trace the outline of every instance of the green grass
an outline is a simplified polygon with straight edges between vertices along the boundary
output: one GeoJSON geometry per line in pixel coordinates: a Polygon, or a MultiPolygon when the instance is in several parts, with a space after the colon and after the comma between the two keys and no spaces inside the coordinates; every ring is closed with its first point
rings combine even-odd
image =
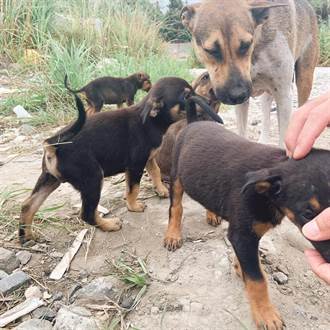
{"type": "MultiPolygon", "coordinates": [[[[139,71],[144,71],[150,74],[153,82],[164,76],[178,76],[190,80],[188,72],[189,64],[169,58],[164,52],[164,45],[159,33],[162,22],[158,19],[154,19],[154,14],[150,5],[144,0],[133,1],[127,0],[100,1],[100,5],[96,6],[92,1],[82,0],[67,1],[63,0],[15,0],[5,0],[4,27],[0,37],[0,53],[14,62],[18,62],[26,69],[27,73],[32,73],[39,79],[31,84],[28,79],[26,88],[13,94],[0,104],[0,113],[6,115],[12,112],[12,108],[16,105],[21,104],[32,114],[31,124],[38,126],[43,125],[62,125],[71,120],[76,114],[73,104],[73,98],[65,89],[63,83],[64,75],[68,73],[70,85],[74,88],[81,87],[94,78],[105,75],[126,76],[139,71]],[[31,64],[24,51],[32,48],[38,56],[36,63],[31,64]]],[[[137,96],[137,100],[141,99],[145,94],[141,92],[137,96]]]]}

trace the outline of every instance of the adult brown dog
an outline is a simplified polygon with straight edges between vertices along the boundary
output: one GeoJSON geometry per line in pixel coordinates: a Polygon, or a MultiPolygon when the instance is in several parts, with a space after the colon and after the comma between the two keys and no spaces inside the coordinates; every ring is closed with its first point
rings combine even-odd
{"type": "MultiPolygon", "coordinates": [[[[126,178],[126,203],[129,211],[138,212],[144,212],[145,204],[137,200],[140,182],[145,166],[158,190],[157,184],[163,184],[157,180],[160,176],[158,167],[154,168],[152,163],[146,166],[148,160],[153,151],[158,148],[167,129],[174,122],[183,118],[187,112],[187,117],[196,117],[196,108],[192,106],[196,97],[192,88],[185,80],[174,77],[168,77],[159,80],[141,102],[134,106],[116,111],[102,112],[86,118],[86,114],[82,101],[75,95],[78,112],[78,117],[76,121],[53,136],[44,141],[44,154],[42,164],[42,172],[31,194],[22,204],[19,231],[19,236],[22,243],[32,238],[32,224],[34,215],[48,196],[64,182],[70,183],[74,188],[80,192],[82,201],[81,217],[86,223],[96,226],[105,231],[113,231],[121,229],[121,221],[117,218],[105,219],[99,216],[97,210],[104,178],[120,173],[125,172],[126,178]]],[[[205,103],[205,109],[217,120],[219,119],[205,103]]],[[[197,101],[201,101],[200,96],[197,101]]]]}
{"type": "Polygon", "coordinates": [[[136,92],[140,89],[146,92],[148,92],[152,86],[149,75],[143,72],[139,72],[131,75],[125,78],[108,76],[99,78],[92,81],[80,89],[76,90],[71,89],[68,85],[68,78],[65,74],[64,83],[65,87],[71,92],[75,94],[79,93],[83,93],[88,104],[87,114],[91,115],[95,113],[100,112],[104,104],[116,104],[119,109],[126,102],[127,106],[133,105],[136,92]]]}
{"type": "MultiPolygon", "coordinates": [[[[233,247],[238,260],[236,267],[238,274],[243,278],[247,295],[251,305],[252,313],[258,329],[276,330],[283,329],[284,323],[269,298],[266,279],[260,266],[258,247],[260,239],[270,229],[280,224],[285,215],[300,228],[330,205],[330,169],[328,165],[330,161],[330,151],[314,149],[306,158],[296,161],[287,157],[285,150],[249,141],[233,133],[221,126],[208,121],[200,121],[188,125],[181,133],[176,141],[173,154],[171,175],[169,223],[164,242],[165,247],[173,251],[182,245],[181,223],[183,211],[182,200],[184,192],[203,206],[229,222],[228,237],[233,247]]],[[[330,261],[330,240],[320,242],[311,242],[328,263],[330,261]]]]}
{"type": "Polygon", "coordinates": [[[317,63],[319,51],[317,21],[316,16],[309,2],[305,0],[207,0],[200,3],[184,7],[181,15],[183,24],[191,31],[194,49],[198,58],[205,66],[210,75],[214,91],[217,97],[222,103],[236,105],[237,121],[239,134],[244,136],[246,131],[249,97],[265,93],[262,98],[263,115],[261,141],[265,143],[269,142],[270,110],[273,96],[276,100],[280,135],[280,144],[283,144],[292,108],[291,84],[294,77],[297,86],[299,105],[304,104],[308,100],[312,86],[314,69],[317,63]]]}

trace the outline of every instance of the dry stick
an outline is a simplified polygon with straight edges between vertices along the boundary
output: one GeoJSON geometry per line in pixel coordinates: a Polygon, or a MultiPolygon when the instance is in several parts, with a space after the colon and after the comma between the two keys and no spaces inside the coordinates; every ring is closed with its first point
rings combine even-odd
{"type": "Polygon", "coordinates": [[[78,251],[88,230],[89,229],[84,229],[79,233],[69,249],[65,254],[59,263],[55,268],[50,275],[50,279],[57,280],[61,279],[64,274],[69,268],[71,262],[75,255],[78,251]]]}
{"type": "Polygon", "coordinates": [[[95,227],[92,227],[90,237],[87,243],[86,251],[85,256],[85,263],[87,262],[88,252],[89,254],[90,245],[94,235],[95,231],[95,227]]]}
{"type": "Polygon", "coordinates": [[[8,249],[8,248],[11,249],[24,250],[33,252],[46,253],[47,253],[46,251],[39,249],[35,249],[32,247],[33,248],[24,247],[8,244],[2,244],[1,246],[8,249]]]}

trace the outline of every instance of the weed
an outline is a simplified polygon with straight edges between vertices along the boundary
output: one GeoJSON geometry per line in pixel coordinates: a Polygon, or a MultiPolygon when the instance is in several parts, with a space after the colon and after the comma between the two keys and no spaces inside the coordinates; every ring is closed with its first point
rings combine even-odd
{"type": "Polygon", "coordinates": [[[320,42],[320,65],[325,66],[326,66],[330,65],[330,23],[321,23],[320,26],[319,34],[320,42]]]}

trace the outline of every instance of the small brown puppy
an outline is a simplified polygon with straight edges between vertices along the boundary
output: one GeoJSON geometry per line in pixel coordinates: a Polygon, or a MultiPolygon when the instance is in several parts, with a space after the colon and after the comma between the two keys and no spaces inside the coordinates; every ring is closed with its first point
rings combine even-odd
{"type": "MultiPolygon", "coordinates": [[[[169,182],[170,175],[171,171],[172,157],[172,153],[173,149],[176,139],[179,134],[187,125],[187,119],[183,119],[171,125],[164,136],[162,143],[156,154],[155,158],[158,165],[160,169],[163,180],[169,182]]],[[[194,89],[196,94],[200,95],[207,99],[210,106],[215,113],[218,113],[220,107],[220,103],[217,99],[213,91],[210,79],[208,72],[205,72],[193,81],[192,86],[194,89]]],[[[211,212],[207,210],[206,219],[209,224],[213,226],[219,226],[221,219],[211,212]]],[[[197,107],[197,114],[199,120],[210,120],[210,118],[201,108],[197,107]]]]}
{"type": "MultiPolygon", "coordinates": [[[[22,243],[32,238],[32,232],[31,228],[34,215],[48,196],[64,182],[70,183],[74,188],[80,192],[82,201],[81,217],[86,223],[96,226],[105,231],[115,231],[121,229],[121,221],[117,218],[105,219],[100,217],[97,211],[104,177],[108,177],[125,171],[126,177],[126,200],[128,211],[143,212],[146,206],[137,200],[140,182],[145,166],[157,189],[162,193],[168,192],[161,182],[159,169],[154,162],[147,163],[153,150],[158,148],[167,129],[172,123],[183,118],[186,111],[191,109],[191,115],[196,117],[196,109],[190,106],[196,96],[192,88],[184,79],[170,77],[159,80],[141,102],[131,107],[115,111],[98,113],[86,119],[86,113],[82,101],[75,95],[76,103],[79,115],[76,121],[62,130],[54,136],[45,140],[41,174],[29,198],[24,201],[21,211],[19,231],[19,236],[22,243]]],[[[211,112],[211,116],[217,116],[208,108],[205,110],[211,112]]]]}
{"type": "Polygon", "coordinates": [[[116,104],[119,109],[126,102],[127,106],[133,105],[136,92],[140,89],[146,92],[150,90],[152,85],[148,74],[140,72],[131,75],[125,78],[112,77],[108,76],[99,78],[92,81],[80,89],[76,90],[71,89],[68,85],[68,78],[65,74],[64,85],[69,91],[75,94],[80,93],[84,93],[89,108],[85,111],[90,115],[100,111],[104,104],[116,104]]]}
{"type": "MultiPolygon", "coordinates": [[[[300,228],[330,205],[330,169],[328,165],[330,161],[330,151],[314,149],[305,159],[297,161],[287,158],[285,150],[251,142],[211,122],[195,122],[187,126],[178,137],[174,147],[171,177],[169,223],[164,242],[165,247],[172,251],[182,246],[181,223],[183,210],[182,205],[182,197],[184,192],[205,207],[229,222],[228,237],[233,247],[238,260],[236,267],[238,273],[243,278],[247,295],[251,306],[253,317],[258,329],[278,330],[283,329],[284,325],[279,313],[270,301],[265,277],[261,268],[258,251],[259,240],[270,229],[281,223],[285,215],[300,228]]],[[[325,259],[330,263],[330,240],[321,242],[311,242],[325,259]]]]}

